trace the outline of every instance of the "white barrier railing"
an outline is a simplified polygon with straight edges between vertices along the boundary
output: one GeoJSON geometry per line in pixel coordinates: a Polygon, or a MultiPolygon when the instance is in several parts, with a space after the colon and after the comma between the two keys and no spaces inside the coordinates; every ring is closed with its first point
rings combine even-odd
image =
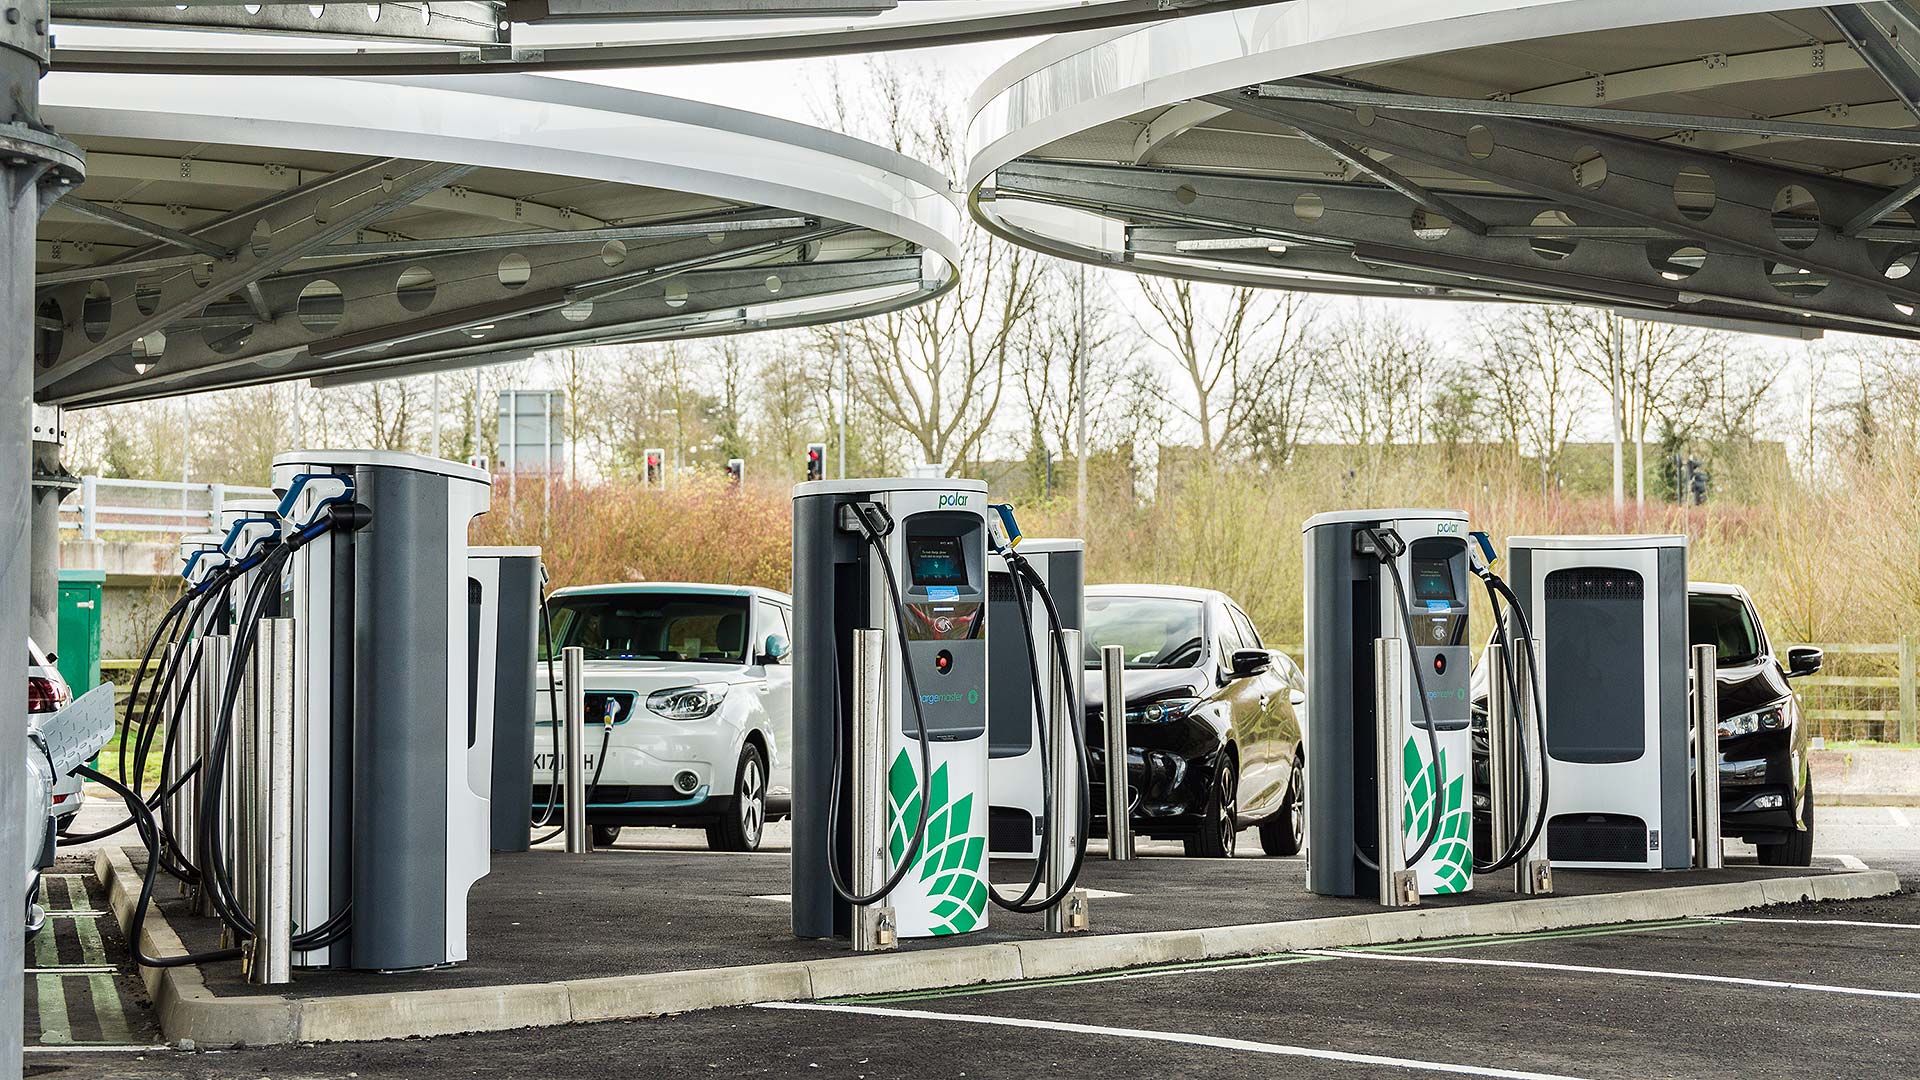
{"type": "Polygon", "coordinates": [[[234,498],[271,498],[274,492],[267,488],[205,483],[189,483],[82,476],[79,501],[61,506],[61,530],[76,530],[82,540],[95,540],[104,532],[154,533],[179,535],[217,530],[227,501],[234,498]]]}

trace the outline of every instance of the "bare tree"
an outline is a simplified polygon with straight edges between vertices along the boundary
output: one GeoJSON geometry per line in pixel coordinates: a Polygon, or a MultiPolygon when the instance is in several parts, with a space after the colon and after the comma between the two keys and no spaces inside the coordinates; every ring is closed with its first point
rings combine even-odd
{"type": "Polygon", "coordinates": [[[1621,448],[1630,442],[1634,447],[1635,500],[1645,502],[1645,449],[1648,433],[1657,417],[1684,419],[1695,406],[1685,395],[1697,378],[1699,367],[1717,352],[1728,348],[1727,335],[1674,325],[1625,319],[1611,312],[1580,308],[1570,310],[1579,330],[1573,336],[1575,365],[1608,392],[1611,414],[1616,502],[1621,497],[1624,466],[1621,448]]]}
{"type": "Polygon", "coordinates": [[[1566,306],[1506,306],[1472,320],[1477,349],[1477,369],[1496,434],[1518,455],[1535,456],[1544,486],[1550,486],[1560,470],[1562,454],[1583,408],[1572,355],[1579,326],[1566,306]]]}
{"type": "Polygon", "coordinates": [[[1140,321],[1141,331],[1172,358],[1188,396],[1172,406],[1196,427],[1201,451],[1206,455],[1247,448],[1255,436],[1274,438],[1277,419],[1284,419],[1288,443],[1299,433],[1292,418],[1303,415],[1310,362],[1306,342],[1318,308],[1301,294],[1242,288],[1218,289],[1181,280],[1145,277],[1138,282],[1151,317],[1140,321]]]}
{"type": "Polygon", "coordinates": [[[1334,435],[1348,444],[1370,448],[1395,443],[1422,441],[1426,434],[1422,420],[1428,384],[1438,365],[1438,350],[1426,333],[1396,314],[1375,315],[1366,307],[1355,307],[1326,337],[1320,362],[1323,406],[1334,435]]]}

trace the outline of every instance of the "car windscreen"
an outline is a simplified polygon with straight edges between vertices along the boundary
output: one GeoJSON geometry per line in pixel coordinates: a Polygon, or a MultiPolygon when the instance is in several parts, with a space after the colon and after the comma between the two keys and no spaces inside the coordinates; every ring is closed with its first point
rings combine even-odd
{"type": "Polygon", "coordinates": [[[1697,594],[1689,597],[1690,644],[1715,646],[1717,665],[1726,666],[1750,663],[1758,658],[1760,650],[1759,638],[1746,605],[1738,596],[1713,594],[1697,594]]]}
{"type": "Polygon", "coordinates": [[[560,648],[580,646],[587,660],[635,660],[742,664],[746,662],[749,598],[691,593],[636,593],[556,598],[550,605],[554,639],[560,648]]]}
{"type": "Polygon", "coordinates": [[[1127,669],[1191,668],[1199,664],[1203,658],[1202,604],[1197,601],[1156,597],[1116,596],[1087,596],[1085,600],[1086,625],[1083,636],[1085,663],[1090,668],[1099,666],[1102,647],[1116,644],[1124,648],[1127,669]]]}

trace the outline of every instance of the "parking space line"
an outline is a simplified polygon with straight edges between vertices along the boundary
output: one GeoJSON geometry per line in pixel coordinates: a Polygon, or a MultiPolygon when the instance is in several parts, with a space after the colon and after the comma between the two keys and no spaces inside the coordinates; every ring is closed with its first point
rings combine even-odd
{"type": "MultiPolygon", "coordinates": [[[[72,1042],[71,1021],[67,1003],[63,977],[57,974],[43,974],[36,977],[36,1006],[42,1041],[53,1044],[67,1044],[72,1042]]],[[[35,959],[38,964],[45,966],[58,964],[58,953],[52,927],[44,927],[35,939],[35,959]]]]}
{"type": "Polygon", "coordinates": [[[1421,940],[1366,946],[1356,946],[1347,951],[1392,953],[1399,954],[1435,951],[1456,948],[1526,943],[1534,941],[1570,939],[1699,927],[1701,922],[1685,919],[1647,923],[1620,924],[1504,934],[1469,936],[1432,940],[1421,940]]]}
{"type": "Polygon", "coordinates": [[[22,1051],[27,1054],[147,1053],[165,1052],[175,1050],[173,1046],[166,1044],[92,1044],[52,1046],[46,1045],[26,1045],[22,1051]]]}
{"type": "Polygon", "coordinates": [[[1703,916],[1691,917],[1701,921],[1774,924],[1817,925],[1883,929],[1920,930],[1920,924],[1830,919],[1805,919],[1777,917],[1703,916]]]}
{"type": "Polygon", "coordinates": [[[1701,982],[1769,989],[1798,990],[1854,996],[1920,1000],[1920,992],[1887,990],[1694,973],[1606,967],[1528,961],[1363,952],[1355,950],[1308,950],[1311,955],[1352,959],[1448,965],[1502,967],[1666,980],[1701,982]]]}
{"type": "Polygon", "coordinates": [[[1884,808],[1897,827],[1907,829],[1912,828],[1912,823],[1902,809],[1893,806],[1889,806],[1884,808]]]}
{"type": "Polygon", "coordinates": [[[1514,1080],[1578,1080],[1565,1074],[1542,1073],[1465,1064],[1345,1052],[1319,1048],[1162,1030],[1122,1028],[1014,1017],[858,1006],[805,1003],[763,1003],[756,1007],[766,1009],[844,1013],[900,1019],[993,1026],[1159,1042],[1266,1055],[1305,1058],[1367,1066],[1514,1080]]]}

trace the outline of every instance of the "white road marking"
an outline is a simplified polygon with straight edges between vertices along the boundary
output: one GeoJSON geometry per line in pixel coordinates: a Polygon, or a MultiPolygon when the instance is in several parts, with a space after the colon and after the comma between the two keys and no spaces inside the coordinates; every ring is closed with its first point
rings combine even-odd
{"type": "Polygon", "coordinates": [[[1857,856],[1849,854],[1841,854],[1834,857],[1844,869],[1856,871],[1864,871],[1870,869],[1869,865],[1857,856]]]}
{"type": "Polygon", "coordinates": [[[1305,954],[1349,959],[1514,968],[1723,984],[1772,989],[1800,990],[1856,996],[1920,1000],[1920,992],[1886,990],[1693,973],[1563,964],[1542,962],[1385,953],[1366,953],[1337,950],[1302,950],[1305,954]]]}
{"type": "Polygon", "coordinates": [[[1292,1045],[1160,1030],[1123,1028],[993,1015],[963,1014],[868,1006],[848,1006],[805,1003],[762,1003],[758,1008],[845,1013],[908,1019],[1019,1028],[1170,1043],[1277,1056],[1307,1058],[1351,1064],[1514,1080],[1577,1080],[1565,1074],[1540,1073],[1475,1065],[1363,1054],[1292,1045]]]}
{"type": "Polygon", "coordinates": [[[1766,923],[1855,927],[1887,929],[1920,930],[1920,924],[1828,919],[1811,919],[1721,916],[1695,916],[1703,922],[1716,922],[1766,923]]]}
{"type": "Polygon", "coordinates": [[[101,1053],[156,1053],[173,1051],[175,1047],[165,1044],[152,1045],[74,1045],[62,1046],[28,1045],[22,1048],[25,1054],[78,1054],[101,1053]]]}
{"type": "Polygon", "coordinates": [[[1912,829],[1912,823],[1902,809],[1893,806],[1889,806],[1884,809],[1893,820],[1896,826],[1903,829],[1912,829]]]}

